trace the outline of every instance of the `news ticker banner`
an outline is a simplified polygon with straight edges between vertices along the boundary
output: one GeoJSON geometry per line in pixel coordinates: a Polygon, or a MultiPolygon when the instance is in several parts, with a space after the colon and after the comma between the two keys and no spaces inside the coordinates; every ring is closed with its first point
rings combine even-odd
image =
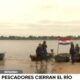
{"type": "Polygon", "coordinates": [[[0,74],[0,80],[80,80],[80,74],[0,74]]]}

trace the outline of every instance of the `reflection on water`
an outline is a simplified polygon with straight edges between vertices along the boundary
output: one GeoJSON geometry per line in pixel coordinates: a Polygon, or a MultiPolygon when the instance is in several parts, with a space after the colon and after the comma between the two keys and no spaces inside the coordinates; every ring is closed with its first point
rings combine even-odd
{"type": "Polygon", "coordinates": [[[45,73],[52,73],[53,67],[53,65],[51,65],[51,62],[48,62],[47,65],[44,61],[42,64],[40,62],[36,64],[35,62],[31,62],[29,59],[29,61],[25,60],[15,60],[11,59],[13,60],[7,60],[7,59],[3,61],[0,61],[0,70],[20,70],[24,73],[34,73],[32,74],[37,73],[42,73],[40,74],[45,73]]]}
{"type": "Polygon", "coordinates": [[[36,69],[36,73],[41,73],[39,74],[47,73],[47,69],[45,68],[40,69],[42,68],[38,69],[36,69]]]}
{"type": "Polygon", "coordinates": [[[1,61],[0,62],[0,66],[5,64],[5,61],[3,60],[1,61]]]}
{"type": "Polygon", "coordinates": [[[49,60],[46,64],[46,62],[40,63],[41,62],[35,63],[37,62],[32,62],[30,68],[31,68],[33,73],[41,73],[39,74],[48,73],[53,73],[54,69],[55,71],[54,62],[50,61],[49,60]]]}
{"type": "Polygon", "coordinates": [[[36,63],[36,73],[47,73],[47,62],[40,62],[40,64],[36,63]]]}

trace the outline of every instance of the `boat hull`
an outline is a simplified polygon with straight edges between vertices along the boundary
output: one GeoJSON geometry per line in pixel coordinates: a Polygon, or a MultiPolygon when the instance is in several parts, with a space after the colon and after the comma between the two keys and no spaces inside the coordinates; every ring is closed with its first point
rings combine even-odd
{"type": "Polygon", "coordinates": [[[5,57],[4,53],[0,53],[0,60],[4,60],[4,55],[5,57]]]}
{"type": "Polygon", "coordinates": [[[56,57],[54,57],[56,62],[69,62],[70,60],[70,58],[69,53],[62,53],[60,54],[54,56],[56,57]]]}

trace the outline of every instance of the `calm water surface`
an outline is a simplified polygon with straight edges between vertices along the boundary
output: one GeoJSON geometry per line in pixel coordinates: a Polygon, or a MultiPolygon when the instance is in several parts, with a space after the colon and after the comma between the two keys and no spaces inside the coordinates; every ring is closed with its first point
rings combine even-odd
{"type": "MultiPolygon", "coordinates": [[[[5,58],[8,59],[29,59],[29,55],[31,54],[35,54],[35,51],[38,44],[44,42],[41,40],[0,40],[0,52],[5,52],[5,58]]],[[[54,53],[57,54],[58,42],[57,40],[47,40],[47,44],[48,48],[47,46],[47,51],[50,52],[50,49],[54,49],[54,53]]],[[[64,52],[69,52],[70,45],[65,46],[59,45],[59,53],[64,52]]],[[[73,44],[79,43],[80,45],[80,40],[72,41],[75,43],[73,44]]]]}

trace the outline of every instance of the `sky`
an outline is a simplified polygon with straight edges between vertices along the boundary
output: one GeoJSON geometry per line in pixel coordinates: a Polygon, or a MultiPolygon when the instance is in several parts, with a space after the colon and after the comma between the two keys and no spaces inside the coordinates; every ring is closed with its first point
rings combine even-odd
{"type": "Polygon", "coordinates": [[[60,35],[58,36],[75,35],[80,35],[80,0],[0,0],[0,35],[8,36],[8,35],[25,36],[33,35],[36,36],[56,36],[60,35]]]}

